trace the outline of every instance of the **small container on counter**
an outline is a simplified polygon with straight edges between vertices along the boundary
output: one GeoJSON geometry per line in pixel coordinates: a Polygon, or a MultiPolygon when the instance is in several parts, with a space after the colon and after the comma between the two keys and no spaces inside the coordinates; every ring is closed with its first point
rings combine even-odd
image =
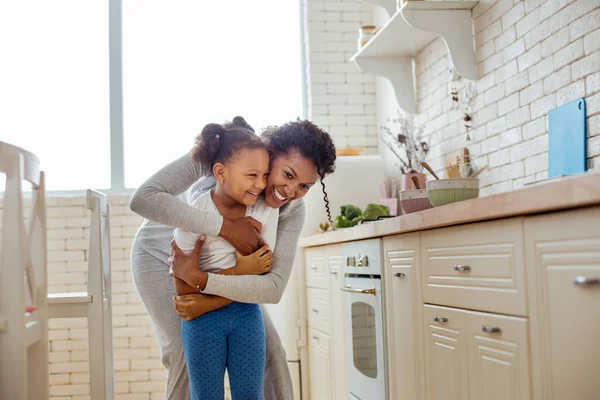
{"type": "Polygon", "coordinates": [[[377,28],[376,26],[372,25],[364,25],[359,28],[358,49],[359,50],[373,37],[376,32],[377,28]]]}

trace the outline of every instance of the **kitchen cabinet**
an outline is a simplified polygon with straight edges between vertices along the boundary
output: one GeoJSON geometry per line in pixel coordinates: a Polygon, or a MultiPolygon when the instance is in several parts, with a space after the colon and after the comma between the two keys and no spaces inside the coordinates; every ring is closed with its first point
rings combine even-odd
{"type": "Polygon", "coordinates": [[[402,400],[407,399],[422,400],[422,396],[424,381],[421,323],[421,303],[419,280],[419,264],[420,260],[419,241],[419,233],[386,237],[383,241],[384,255],[386,264],[384,276],[387,284],[385,291],[387,337],[388,367],[388,391],[390,400],[402,400]]]}
{"type": "Polygon", "coordinates": [[[310,399],[315,400],[331,400],[330,358],[329,353],[329,336],[309,327],[308,331],[309,365],[311,389],[310,399]]]}
{"type": "Polygon", "coordinates": [[[346,352],[346,341],[344,329],[345,315],[345,306],[343,293],[340,289],[343,284],[343,274],[341,266],[341,257],[334,256],[330,256],[329,261],[329,265],[330,281],[329,285],[330,303],[330,345],[331,371],[332,399],[345,399],[348,394],[347,375],[346,352]]]}
{"type": "MultiPolygon", "coordinates": [[[[600,173],[560,180],[519,191],[451,205],[358,227],[304,239],[308,298],[327,312],[323,318],[308,317],[310,327],[321,339],[320,345],[309,343],[313,384],[312,399],[349,399],[348,383],[340,373],[355,365],[343,357],[354,343],[343,333],[343,299],[336,294],[343,279],[340,247],[383,240],[381,286],[384,297],[383,309],[385,340],[386,400],[561,400],[566,399],[597,400],[600,392],[600,191],[600,173]]],[[[370,400],[369,393],[361,393],[359,400],[370,400]]],[[[356,273],[365,272],[356,266],[356,273]]],[[[375,257],[368,262],[379,263],[375,257]]],[[[355,273],[351,266],[346,272],[355,273]]],[[[372,248],[369,255],[378,253],[372,248]]]]}
{"type": "Polygon", "coordinates": [[[312,249],[306,252],[306,259],[305,271],[307,286],[306,292],[307,304],[308,346],[310,390],[310,399],[321,400],[341,399],[348,393],[346,381],[347,369],[345,362],[344,313],[344,304],[340,288],[343,281],[341,249],[339,245],[330,245],[312,249]]]}
{"type": "Polygon", "coordinates": [[[468,399],[468,380],[466,338],[465,330],[466,326],[464,310],[454,309],[429,305],[425,305],[423,310],[424,336],[426,392],[426,400],[463,400],[468,399]]]}
{"type": "Polygon", "coordinates": [[[525,318],[505,316],[430,305],[425,305],[424,310],[426,383],[427,400],[488,400],[492,399],[505,400],[525,400],[530,398],[529,373],[529,358],[527,328],[527,322],[525,318]]]}
{"type": "Polygon", "coordinates": [[[595,400],[600,397],[600,208],[591,208],[527,218],[525,225],[526,249],[531,332],[532,364],[534,400],[560,400],[564,399],[595,400]]]}

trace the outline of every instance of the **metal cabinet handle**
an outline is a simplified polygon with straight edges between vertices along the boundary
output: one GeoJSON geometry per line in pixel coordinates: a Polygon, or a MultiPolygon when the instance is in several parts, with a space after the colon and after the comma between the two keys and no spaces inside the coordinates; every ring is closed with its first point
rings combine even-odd
{"type": "Polygon", "coordinates": [[[370,294],[376,296],[376,290],[375,288],[361,289],[352,289],[349,284],[344,287],[340,288],[341,291],[352,293],[361,294],[370,294]]]}
{"type": "Polygon", "coordinates": [[[502,330],[498,327],[495,327],[487,325],[483,325],[482,327],[482,331],[485,333],[500,333],[501,331],[502,330]]]}
{"type": "Polygon", "coordinates": [[[402,278],[406,276],[405,273],[399,272],[397,273],[395,273],[394,276],[400,278],[402,278]]]}
{"type": "Polygon", "coordinates": [[[315,335],[313,335],[313,339],[315,340],[319,340],[319,337],[315,335]]]}
{"type": "Polygon", "coordinates": [[[433,318],[434,322],[444,323],[448,322],[448,318],[444,317],[442,317],[434,316],[433,318]]]}
{"type": "Polygon", "coordinates": [[[576,276],[574,280],[574,284],[581,287],[583,286],[600,285],[600,278],[589,278],[582,276],[576,276]]]}
{"type": "Polygon", "coordinates": [[[338,272],[336,271],[330,271],[330,274],[333,275],[337,275],[338,272]]]}
{"type": "Polygon", "coordinates": [[[346,258],[346,266],[355,266],[356,264],[356,258],[354,256],[350,256],[346,258]]]}
{"type": "Polygon", "coordinates": [[[360,267],[368,267],[369,265],[368,255],[365,255],[361,257],[359,256],[357,266],[360,267]]]}
{"type": "Polygon", "coordinates": [[[455,271],[460,272],[470,271],[471,269],[471,267],[467,265],[455,265],[454,268],[455,271]]]}
{"type": "Polygon", "coordinates": [[[317,266],[313,265],[312,265],[309,267],[313,270],[316,270],[317,268],[317,266]]]}
{"type": "Polygon", "coordinates": [[[318,314],[319,312],[319,310],[317,309],[313,309],[315,308],[312,309],[313,313],[318,314]]]}

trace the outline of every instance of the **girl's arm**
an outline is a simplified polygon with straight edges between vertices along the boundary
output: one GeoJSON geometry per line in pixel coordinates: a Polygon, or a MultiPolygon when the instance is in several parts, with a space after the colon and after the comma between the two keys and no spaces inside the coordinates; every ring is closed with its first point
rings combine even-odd
{"type": "Polygon", "coordinates": [[[176,197],[184,192],[197,181],[202,178],[206,180],[205,191],[213,186],[211,177],[207,177],[207,171],[203,171],[201,166],[192,160],[191,155],[188,153],[164,167],[142,184],[134,193],[130,201],[130,209],[139,215],[149,220],[168,226],[199,233],[204,233],[224,238],[244,255],[250,254],[260,246],[261,242],[257,230],[261,230],[261,223],[249,217],[233,220],[225,219],[219,215],[207,212],[193,207],[176,197]]]}
{"type": "Polygon", "coordinates": [[[193,184],[206,174],[199,163],[193,161],[189,153],[188,153],[161,169],[142,184],[134,193],[130,201],[130,209],[144,218],[169,226],[183,229],[194,232],[205,233],[215,236],[219,235],[224,219],[219,215],[211,213],[193,207],[176,197],[184,192],[193,184]]]}
{"type": "Polygon", "coordinates": [[[290,208],[284,213],[280,213],[276,244],[273,254],[273,263],[270,272],[262,275],[229,276],[209,273],[203,293],[224,297],[235,301],[249,303],[278,303],[282,296],[290,276],[294,261],[299,237],[305,219],[305,208],[303,200],[296,200],[288,206],[290,208]]]}

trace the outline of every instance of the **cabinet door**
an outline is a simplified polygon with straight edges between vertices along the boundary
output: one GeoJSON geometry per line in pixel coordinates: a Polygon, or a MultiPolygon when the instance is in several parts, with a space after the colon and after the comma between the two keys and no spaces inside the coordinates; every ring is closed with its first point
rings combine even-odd
{"type": "Polygon", "coordinates": [[[339,291],[343,283],[343,276],[340,263],[334,262],[336,260],[330,260],[330,314],[331,318],[330,323],[330,352],[331,366],[332,398],[336,400],[347,399],[349,391],[347,384],[347,374],[345,332],[344,333],[345,321],[345,315],[343,297],[343,292],[339,291]]]}
{"type": "Polygon", "coordinates": [[[427,400],[468,400],[468,378],[467,355],[465,327],[466,327],[466,314],[464,310],[428,305],[424,305],[423,318],[425,333],[425,361],[426,395],[427,400]]]}
{"type": "Polygon", "coordinates": [[[313,329],[308,329],[309,352],[310,396],[311,400],[331,400],[331,389],[330,384],[331,380],[330,369],[329,346],[329,336],[313,329]]]}
{"type": "Polygon", "coordinates": [[[466,315],[467,323],[466,336],[469,357],[468,361],[469,381],[469,400],[530,400],[529,352],[528,348],[527,319],[467,311],[466,315]]]}
{"type": "Polygon", "coordinates": [[[424,381],[422,341],[421,310],[419,279],[419,233],[413,233],[384,238],[384,252],[386,260],[385,274],[384,278],[389,284],[386,288],[387,353],[388,357],[388,397],[392,400],[402,400],[409,399],[420,400],[424,398],[424,381]]]}
{"type": "Polygon", "coordinates": [[[565,399],[596,400],[600,394],[600,207],[550,214],[528,218],[525,223],[525,230],[531,334],[533,384],[534,400],[561,400],[565,399]]]}

